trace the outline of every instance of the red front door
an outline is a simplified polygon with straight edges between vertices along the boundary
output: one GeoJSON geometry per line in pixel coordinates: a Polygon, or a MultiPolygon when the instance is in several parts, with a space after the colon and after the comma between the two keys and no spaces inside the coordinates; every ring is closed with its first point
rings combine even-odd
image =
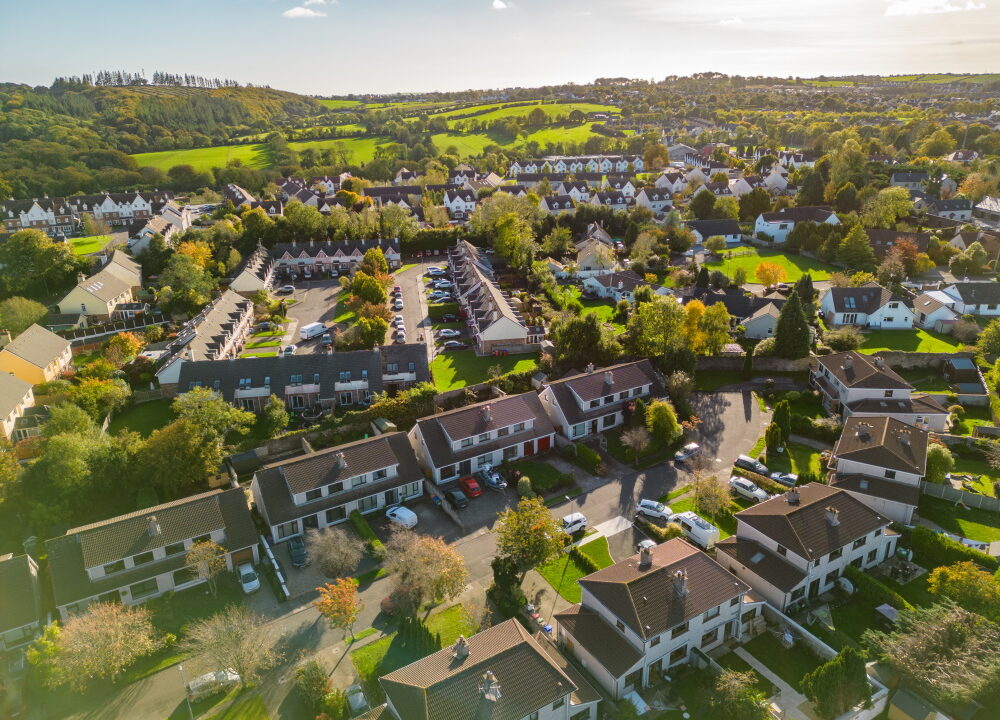
{"type": "Polygon", "coordinates": [[[528,441],[524,443],[523,450],[523,456],[530,456],[534,454],[534,441],[528,441]]]}
{"type": "Polygon", "coordinates": [[[550,445],[550,436],[546,436],[538,439],[538,452],[540,453],[544,452],[549,449],[550,445]]]}

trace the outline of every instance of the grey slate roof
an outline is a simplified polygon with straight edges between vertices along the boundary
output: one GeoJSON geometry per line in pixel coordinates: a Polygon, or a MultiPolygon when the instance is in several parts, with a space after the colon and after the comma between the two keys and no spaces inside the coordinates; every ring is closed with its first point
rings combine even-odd
{"type": "Polygon", "coordinates": [[[715,544],[718,552],[725,554],[783,592],[789,592],[806,578],[806,573],[792,565],[779,556],[753,540],[731,536],[715,544]]]}
{"type": "Polygon", "coordinates": [[[1000,303],[1000,283],[996,282],[957,282],[948,287],[954,287],[961,298],[963,303],[972,305],[985,304],[996,304],[1000,303]]]}
{"type": "Polygon", "coordinates": [[[36,324],[33,324],[4,347],[2,352],[8,352],[39,368],[45,368],[70,347],[70,342],[64,338],[36,324]]]}
{"type": "Polygon", "coordinates": [[[633,270],[626,270],[621,272],[615,272],[594,276],[592,280],[605,287],[618,289],[623,291],[632,292],[636,289],[643,286],[649,285],[655,290],[663,287],[654,283],[652,284],[641,277],[633,270]]]}
{"type": "Polygon", "coordinates": [[[39,621],[39,598],[37,576],[32,570],[32,563],[26,555],[0,557],[0,633],[34,623],[39,621]]]}
{"type": "Polygon", "coordinates": [[[625,402],[633,400],[632,396],[624,400],[582,412],[574,396],[574,391],[586,403],[591,400],[618,393],[640,386],[651,385],[649,397],[655,398],[664,396],[665,390],[648,359],[627,363],[596,369],[588,373],[575,373],[548,384],[569,423],[574,424],[595,417],[600,417],[621,409],[625,402]],[[607,382],[610,373],[611,384],[607,382]]]}
{"type": "Polygon", "coordinates": [[[926,468],[928,441],[928,432],[891,417],[879,416],[851,416],[845,420],[841,436],[834,448],[833,453],[837,458],[852,460],[882,468],[923,475],[926,468]]]}
{"type": "MultiPolygon", "coordinates": [[[[832,287],[828,291],[832,300],[835,312],[842,313],[856,312],[866,314],[872,314],[894,299],[892,291],[875,283],[867,283],[858,287],[832,287]]],[[[895,298],[899,303],[907,304],[903,299],[895,298]]]]}
{"type": "Polygon", "coordinates": [[[790,222],[794,223],[806,221],[810,221],[818,223],[824,222],[835,214],[831,208],[822,206],[805,206],[801,207],[792,207],[784,208],[779,211],[762,213],[763,219],[768,222],[790,222]]]}
{"type": "Polygon", "coordinates": [[[567,632],[616,677],[620,677],[642,659],[642,654],[637,650],[615,629],[610,625],[595,611],[585,608],[578,604],[569,608],[554,616],[559,625],[567,632]]]}
{"type": "Polygon", "coordinates": [[[853,474],[848,475],[836,475],[830,482],[831,486],[835,488],[886,499],[914,506],[918,506],[920,495],[919,487],[893,481],[883,478],[853,474]]]}
{"type": "Polygon", "coordinates": [[[31,384],[5,372],[0,372],[0,420],[7,418],[24,399],[26,395],[33,389],[31,384]]]}
{"type": "Polygon", "coordinates": [[[715,220],[700,220],[686,221],[685,224],[691,229],[698,232],[705,239],[714,236],[741,235],[742,232],[737,221],[725,219],[719,219],[715,220]]]}
{"type": "Polygon", "coordinates": [[[691,287],[681,290],[681,301],[686,304],[695,298],[700,301],[707,307],[720,303],[724,304],[730,315],[738,320],[749,318],[765,307],[774,306],[780,311],[786,300],[780,297],[762,297],[754,295],[748,295],[741,290],[730,291],[691,287]]]}

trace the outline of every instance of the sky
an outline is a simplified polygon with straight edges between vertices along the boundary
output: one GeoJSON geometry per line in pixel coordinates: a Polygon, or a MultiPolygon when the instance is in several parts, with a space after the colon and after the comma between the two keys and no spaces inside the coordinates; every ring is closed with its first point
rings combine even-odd
{"type": "Polygon", "coordinates": [[[479,89],[589,82],[600,76],[650,79],[712,70],[731,74],[814,77],[818,75],[1000,72],[1000,0],[573,0],[101,0],[93,4],[60,0],[0,0],[0,81],[50,85],[53,78],[106,69],[152,72],[156,70],[226,78],[313,95],[479,89]]]}

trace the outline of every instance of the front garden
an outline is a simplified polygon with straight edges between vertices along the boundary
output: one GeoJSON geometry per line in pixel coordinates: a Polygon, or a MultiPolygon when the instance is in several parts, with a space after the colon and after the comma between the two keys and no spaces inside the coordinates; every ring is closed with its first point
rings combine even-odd
{"type": "Polygon", "coordinates": [[[580,603],[582,598],[582,590],[577,581],[595,571],[613,564],[607,540],[602,536],[578,546],[577,551],[563,553],[537,568],[538,573],[548,582],[559,595],[570,603],[580,603]]]}
{"type": "Polygon", "coordinates": [[[898,330],[873,330],[865,332],[865,341],[859,350],[860,353],[870,354],[881,351],[899,351],[929,353],[954,353],[966,346],[949,336],[932,331],[915,328],[898,330]]]}
{"type": "Polygon", "coordinates": [[[472,349],[449,352],[443,352],[437,355],[431,363],[430,367],[435,387],[440,391],[454,390],[484,382],[490,379],[489,369],[496,366],[500,368],[502,374],[528,371],[538,367],[538,357],[533,354],[518,354],[495,357],[491,356],[478,356],[472,349]]]}

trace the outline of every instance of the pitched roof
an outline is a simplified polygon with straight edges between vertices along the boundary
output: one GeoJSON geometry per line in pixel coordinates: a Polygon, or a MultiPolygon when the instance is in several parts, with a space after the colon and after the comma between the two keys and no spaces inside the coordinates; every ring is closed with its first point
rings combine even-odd
{"type": "Polygon", "coordinates": [[[771,223],[790,222],[794,223],[808,221],[819,223],[824,222],[835,214],[831,208],[822,206],[805,206],[803,207],[793,207],[783,208],[779,211],[762,213],[761,217],[767,222],[771,223]]]}
{"type": "Polygon", "coordinates": [[[875,312],[893,299],[892,291],[873,282],[869,282],[857,287],[833,287],[828,290],[836,313],[853,312],[871,314],[875,312]]]}
{"type": "Polygon", "coordinates": [[[31,559],[26,555],[10,556],[0,556],[0,633],[27,625],[39,621],[39,599],[37,583],[37,569],[31,559]]]}
{"type": "Polygon", "coordinates": [[[948,414],[948,410],[939,403],[934,395],[919,394],[906,398],[866,398],[848,404],[848,408],[854,413],[889,415],[898,414],[948,414]]]}
{"type": "MultiPolygon", "coordinates": [[[[938,292],[933,295],[925,292],[917,296],[913,302],[914,310],[929,315],[943,307],[951,310],[950,306],[940,296],[943,293],[938,292]]],[[[956,315],[958,314],[951,311],[956,315]]]]}
{"type": "Polygon", "coordinates": [[[779,297],[762,297],[754,295],[748,295],[740,289],[731,290],[715,290],[690,286],[681,290],[681,300],[685,304],[695,299],[699,300],[707,307],[720,303],[724,304],[730,315],[739,320],[745,319],[754,315],[760,310],[772,305],[779,310],[787,300],[779,297]]]}
{"type": "Polygon", "coordinates": [[[25,396],[33,390],[31,384],[8,373],[0,372],[0,420],[6,419],[24,400],[25,396]]]}
{"type": "Polygon", "coordinates": [[[715,544],[717,551],[723,553],[783,592],[789,592],[806,578],[806,573],[797,568],[775,553],[753,540],[731,536],[715,544]]]}
{"type": "Polygon", "coordinates": [[[928,432],[891,417],[881,416],[850,416],[845,420],[842,433],[833,451],[834,456],[840,459],[851,460],[883,468],[921,475],[925,473],[928,442],[928,432]]]}
{"type": "Polygon", "coordinates": [[[736,513],[736,519],[754,528],[795,554],[809,560],[818,559],[857,539],[888,525],[890,521],[872,510],[844,491],[817,483],[809,483],[784,494],[762,502],[736,513]],[[833,525],[827,518],[827,508],[837,509],[837,524],[833,525]],[[790,502],[797,492],[798,502],[790,502]]]}
{"type": "Polygon", "coordinates": [[[602,405],[598,408],[581,411],[575,396],[580,397],[585,404],[595,399],[645,385],[651,385],[650,396],[654,398],[664,396],[665,390],[649,360],[644,359],[636,362],[620,364],[583,373],[577,372],[548,384],[568,423],[576,424],[592,417],[607,415],[612,409],[616,410],[632,399],[628,398],[609,405],[602,405]],[[610,385],[607,381],[610,373],[610,385]]]}
{"type": "Polygon", "coordinates": [[[743,234],[736,220],[726,219],[719,219],[717,220],[698,220],[686,221],[685,223],[691,230],[696,231],[704,238],[715,236],[740,235],[743,234]]]}
{"type": "Polygon", "coordinates": [[[907,241],[913,244],[919,252],[926,252],[928,248],[930,239],[930,232],[917,233],[875,228],[867,228],[865,231],[875,254],[880,257],[884,257],[896,244],[902,241],[907,241]]]}
{"type": "Polygon", "coordinates": [[[855,492],[914,506],[918,505],[920,496],[920,490],[918,486],[908,485],[883,478],[854,474],[838,474],[831,480],[830,485],[838,489],[855,492]]]}
{"type": "Polygon", "coordinates": [[[468,655],[463,658],[455,658],[454,649],[450,646],[380,678],[380,682],[390,702],[401,720],[468,720],[486,716],[492,720],[519,720],[578,689],[570,677],[549,656],[532,636],[513,618],[467,638],[468,655]],[[501,691],[496,701],[485,699],[480,688],[487,670],[493,673],[501,691]]]}
{"type": "Polygon", "coordinates": [[[648,285],[655,290],[662,288],[660,285],[648,282],[632,270],[626,270],[621,272],[615,272],[594,276],[593,281],[605,287],[631,292],[640,287],[648,285]]]}
{"type": "Polygon", "coordinates": [[[678,537],[651,548],[652,562],[648,568],[640,567],[639,554],[582,578],[577,582],[598,601],[642,638],[648,639],[743,594],[750,588],[728,572],[706,554],[678,537]],[[675,575],[679,570],[687,573],[687,592],[681,595],[675,587],[675,575]]]}
{"type": "Polygon", "coordinates": [[[955,289],[963,303],[972,305],[979,304],[995,304],[1000,303],[1000,283],[996,282],[957,282],[948,287],[955,289]]]}
{"type": "Polygon", "coordinates": [[[914,183],[927,181],[929,178],[929,174],[924,171],[896,171],[892,173],[890,182],[893,183],[899,182],[908,183],[914,183]]]}
{"type": "Polygon", "coordinates": [[[554,618],[559,624],[566,631],[603,665],[614,677],[620,677],[642,659],[642,654],[636,649],[617,631],[597,613],[578,604],[556,614],[554,618]]]}
{"type": "Polygon", "coordinates": [[[883,362],[880,357],[862,354],[852,350],[819,357],[818,364],[826,368],[847,387],[856,388],[887,389],[914,389],[911,385],[883,362]]]}
{"type": "Polygon", "coordinates": [[[33,324],[4,347],[1,352],[8,352],[39,368],[45,368],[70,347],[70,342],[64,338],[36,324],[33,324]]]}

